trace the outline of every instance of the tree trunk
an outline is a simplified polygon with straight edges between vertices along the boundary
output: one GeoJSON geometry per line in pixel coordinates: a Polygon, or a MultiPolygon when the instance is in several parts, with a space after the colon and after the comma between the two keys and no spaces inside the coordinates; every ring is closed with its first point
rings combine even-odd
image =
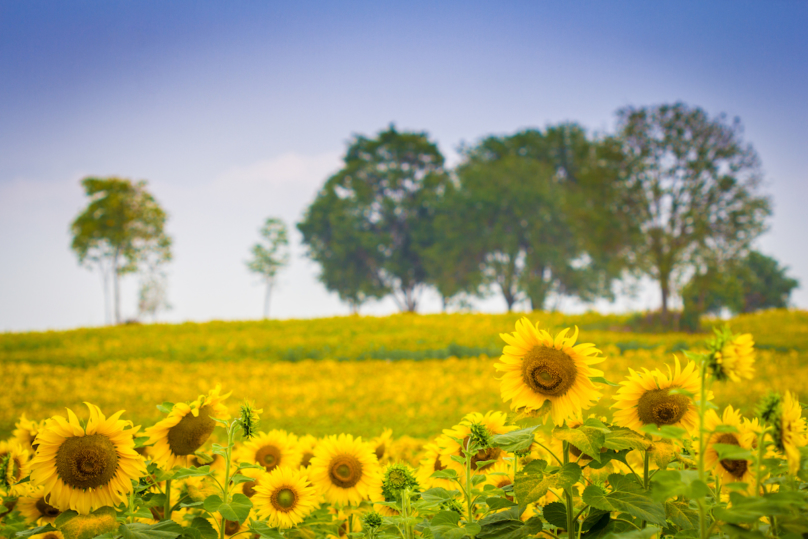
{"type": "Polygon", "coordinates": [[[269,310],[270,300],[272,285],[271,281],[267,281],[267,285],[264,306],[264,319],[269,319],[269,310]]]}
{"type": "Polygon", "coordinates": [[[103,263],[103,258],[98,263],[99,268],[102,277],[103,295],[104,307],[105,325],[110,325],[112,320],[111,314],[109,292],[109,274],[107,269],[103,263]]]}
{"type": "Polygon", "coordinates": [[[119,275],[118,266],[118,254],[116,250],[112,268],[113,274],[114,300],[114,304],[115,324],[121,324],[120,305],[119,275]]]}
{"type": "Polygon", "coordinates": [[[661,320],[664,326],[668,321],[668,308],[669,286],[667,279],[663,279],[660,283],[661,289],[661,297],[662,301],[661,312],[661,320]]]}

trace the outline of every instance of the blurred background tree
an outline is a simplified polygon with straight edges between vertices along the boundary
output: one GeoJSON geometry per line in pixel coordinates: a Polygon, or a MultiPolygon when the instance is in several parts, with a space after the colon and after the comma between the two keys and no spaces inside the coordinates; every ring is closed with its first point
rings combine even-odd
{"type": "Polygon", "coordinates": [[[791,292],[800,285],[798,281],[786,275],[787,268],[781,266],[777,260],[756,251],[750,251],[743,259],[731,261],[721,272],[714,267],[703,273],[695,274],[684,288],[682,294],[684,303],[683,322],[684,329],[694,331],[699,329],[699,317],[706,313],[718,315],[726,308],[733,314],[747,313],[772,308],[788,308],[791,292]]]}
{"type": "Polygon", "coordinates": [[[246,262],[248,270],[261,277],[266,287],[263,315],[265,319],[269,317],[269,308],[272,290],[275,284],[278,271],[287,265],[289,261],[288,238],[288,231],[284,222],[277,218],[268,218],[259,232],[263,242],[254,244],[251,250],[252,258],[246,262]]]}
{"type": "Polygon", "coordinates": [[[401,311],[415,312],[422,291],[428,282],[426,253],[435,240],[434,217],[448,184],[448,176],[444,170],[444,157],[426,133],[400,132],[392,125],[372,139],[361,136],[354,137],[343,159],[344,168],[328,179],[298,226],[310,257],[321,265],[320,279],[329,290],[336,292],[356,310],[367,299],[391,295],[401,311]]]}
{"type": "Polygon", "coordinates": [[[641,221],[639,240],[634,246],[638,262],[647,275],[658,281],[661,292],[661,315],[664,324],[667,320],[669,300],[677,279],[692,270],[705,275],[712,271],[720,271],[727,262],[744,256],[751,242],[765,230],[764,221],[771,213],[769,200],[758,193],[762,178],[758,157],[752,146],[742,141],[742,125],[737,118],[730,124],[724,115],[711,118],[700,108],[677,103],[643,108],[626,107],[618,111],[619,136],[623,143],[630,177],[635,189],[642,193],[633,209],[641,221]]]}
{"type": "Polygon", "coordinates": [[[126,274],[136,272],[148,258],[155,264],[163,264],[171,260],[171,239],[164,231],[167,214],[146,188],[147,181],[133,182],[127,179],[112,177],[105,178],[87,177],[81,183],[90,202],[71,224],[72,242],[71,247],[78,257],[80,264],[95,265],[99,268],[103,279],[106,318],[110,322],[108,292],[110,278],[112,280],[114,320],[116,324],[121,323],[120,298],[120,277],[126,274]]]}

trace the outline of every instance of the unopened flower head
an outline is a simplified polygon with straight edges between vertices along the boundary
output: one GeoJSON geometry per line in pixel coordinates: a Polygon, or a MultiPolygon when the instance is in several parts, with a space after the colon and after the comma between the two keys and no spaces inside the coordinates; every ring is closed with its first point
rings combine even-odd
{"type": "Polygon", "coordinates": [[[264,411],[261,409],[255,409],[253,403],[245,400],[245,403],[241,405],[240,412],[239,423],[242,428],[243,437],[246,439],[251,439],[257,432],[259,420],[259,414],[264,411]]]}
{"type": "Polygon", "coordinates": [[[386,501],[392,501],[400,497],[404,490],[415,492],[419,489],[419,485],[414,473],[407,465],[401,464],[391,464],[385,469],[382,485],[382,492],[386,501]]]}
{"type": "Polygon", "coordinates": [[[367,529],[374,530],[379,529],[382,525],[382,515],[375,511],[371,511],[364,514],[362,518],[362,526],[367,529]]]}
{"type": "Polygon", "coordinates": [[[482,423],[475,422],[470,425],[470,432],[469,436],[472,445],[474,445],[479,449],[484,449],[490,447],[491,443],[491,436],[487,427],[482,423]]]}

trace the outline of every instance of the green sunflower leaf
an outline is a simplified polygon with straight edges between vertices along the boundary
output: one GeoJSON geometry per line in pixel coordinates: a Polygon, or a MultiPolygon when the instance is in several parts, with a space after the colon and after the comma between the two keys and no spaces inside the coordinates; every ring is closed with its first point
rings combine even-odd
{"type": "Polygon", "coordinates": [[[46,533],[52,531],[56,531],[56,528],[50,524],[45,524],[47,525],[37,527],[30,529],[18,532],[13,537],[22,538],[29,537],[35,535],[46,533]]]}
{"type": "Polygon", "coordinates": [[[530,448],[534,440],[534,434],[538,427],[537,425],[503,434],[493,435],[490,440],[491,446],[498,448],[506,452],[512,453],[525,451],[530,448]]]}
{"type": "Polygon", "coordinates": [[[691,507],[688,502],[671,502],[665,502],[665,508],[667,519],[682,530],[686,530],[697,529],[699,524],[699,518],[697,510],[691,507]]]}
{"type": "Polygon", "coordinates": [[[561,489],[570,487],[581,478],[581,469],[576,463],[569,463],[559,468],[548,469],[548,462],[541,460],[534,460],[516,474],[515,481],[513,488],[520,508],[524,509],[527,505],[540,499],[551,488],[561,489]]]}
{"type": "Polygon", "coordinates": [[[565,504],[560,502],[551,502],[543,508],[543,516],[546,521],[557,528],[566,529],[567,525],[567,517],[565,504]]]}
{"type": "Polygon", "coordinates": [[[459,539],[466,535],[465,530],[459,527],[460,515],[453,511],[439,511],[432,519],[429,528],[435,539],[459,539]]]}
{"type": "Polygon", "coordinates": [[[613,532],[604,536],[604,539],[649,539],[660,532],[661,528],[654,526],[649,526],[640,530],[635,529],[630,531],[620,532],[613,532]]]}
{"type": "Polygon", "coordinates": [[[172,411],[174,404],[175,403],[167,402],[163,402],[162,404],[158,405],[157,404],[157,409],[162,413],[168,414],[172,411]]]}
{"type": "Polygon", "coordinates": [[[249,529],[254,533],[265,539],[283,539],[283,537],[277,529],[271,528],[264,522],[260,521],[253,521],[251,524],[249,529]]]}
{"type": "Polygon", "coordinates": [[[641,432],[662,438],[671,439],[682,439],[687,432],[685,429],[668,425],[664,425],[660,428],[653,424],[649,424],[640,428],[641,432]]]}
{"type": "Polygon", "coordinates": [[[605,433],[601,430],[596,428],[583,426],[577,428],[557,427],[553,432],[553,436],[572,445],[585,455],[596,461],[600,462],[600,451],[605,442],[605,433]]]}
{"type": "Polygon", "coordinates": [[[620,384],[612,382],[603,377],[589,377],[589,380],[593,382],[598,383],[604,384],[613,387],[618,387],[621,385],[620,384]]]}
{"type": "Polygon", "coordinates": [[[648,522],[662,526],[666,525],[666,516],[664,506],[650,498],[639,483],[630,478],[616,474],[611,474],[608,479],[613,491],[608,493],[601,487],[592,484],[584,490],[582,498],[584,502],[600,510],[612,512],[625,512],[648,522]]]}
{"type": "Polygon", "coordinates": [[[460,492],[456,490],[449,491],[440,487],[435,488],[429,489],[421,493],[421,499],[428,504],[438,504],[447,502],[455,498],[460,492]]]}
{"type": "Polygon", "coordinates": [[[181,468],[175,471],[173,475],[173,479],[183,479],[192,477],[211,476],[210,466],[203,466],[201,467],[197,467],[181,468]]]}
{"type": "Polygon", "coordinates": [[[520,518],[520,511],[515,507],[509,510],[491,514],[480,522],[481,531],[477,535],[477,539],[520,539],[526,535],[528,531],[520,518]]]}
{"type": "Polygon", "coordinates": [[[169,520],[150,525],[138,522],[132,523],[121,524],[118,530],[123,539],[174,539],[183,533],[182,527],[174,521],[169,520]]]}
{"type": "Polygon", "coordinates": [[[618,451],[626,449],[637,450],[646,450],[652,445],[651,441],[641,434],[624,427],[613,427],[610,432],[605,434],[604,448],[618,451]]]}
{"type": "Polygon", "coordinates": [[[488,506],[490,510],[496,510],[514,507],[518,505],[504,497],[493,496],[486,499],[485,502],[488,506]]]}
{"type": "Polygon", "coordinates": [[[248,517],[253,504],[247,496],[241,493],[233,494],[232,500],[228,503],[221,504],[217,510],[226,520],[237,521],[242,525],[248,517]]]}
{"type": "Polygon", "coordinates": [[[432,473],[430,477],[434,478],[445,479],[457,479],[458,476],[456,471],[452,469],[445,469],[443,470],[439,470],[432,473]]]}
{"type": "Polygon", "coordinates": [[[693,500],[703,499],[709,492],[707,485],[698,478],[698,472],[694,470],[662,470],[655,473],[651,482],[651,498],[660,502],[679,496],[684,496],[693,500]]]}
{"type": "Polygon", "coordinates": [[[712,448],[716,450],[719,460],[752,460],[753,456],[751,450],[738,446],[730,444],[717,443],[712,444],[712,448]]]}

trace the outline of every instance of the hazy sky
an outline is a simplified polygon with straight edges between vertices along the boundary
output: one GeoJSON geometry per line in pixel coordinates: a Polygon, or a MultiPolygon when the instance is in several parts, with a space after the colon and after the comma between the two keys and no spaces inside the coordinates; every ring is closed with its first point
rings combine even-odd
{"type": "MultiPolygon", "coordinates": [[[[170,300],[174,307],[164,320],[244,319],[261,316],[263,290],[243,266],[263,219],[279,215],[292,227],[328,175],[338,169],[347,142],[353,133],[373,135],[394,121],[400,129],[427,130],[453,164],[459,143],[571,119],[596,132],[613,130],[615,110],[626,105],[648,105],[679,100],[742,118],[746,137],[760,153],[775,214],[757,248],[781,260],[805,286],[793,295],[794,304],[808,308],[808,254],[806,250],[808,145],[808,2],[400,2],[47,2],[29,0],[0,2],[0,331],[94,325],[105,321],[100,276],[79,266],[69,247],[68,225],[85,204],[79,182],[85,175],[113,175],[148,180],[152,191],[170,214],[168,229],[175,242],[175,260],[170,267],[170,300]]],[[[317,267],[305,260],[296,230],[292,233],[292,264],[283,274],[271,308],[276,317],[308,317],[347,313],[347,308],[316,281],[317,267]]],[[[622,309],[659,306],[658,292],[650,287],[635,298],[599,308],[622,309]]],[[[129,277],[123,289],[125,317],[135,315],[136,278],[129,277]]],[[[480,304],[481,310],[503,311],[505,301],[496,296],[480,304]]],[[[391,301],[363,308],[366,313],[393,312],[391,301]]],[[[437,298],[426,297],[423,311],[437,310],[437,298]]],[[[568,301],[561,308],[582,309],[568,301]]]]}

